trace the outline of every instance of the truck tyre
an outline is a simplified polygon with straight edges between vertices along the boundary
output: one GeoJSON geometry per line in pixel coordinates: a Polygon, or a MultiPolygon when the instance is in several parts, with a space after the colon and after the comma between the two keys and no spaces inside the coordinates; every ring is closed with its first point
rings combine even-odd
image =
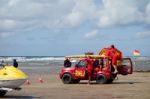
{"type": "Polygon", "coordinates": [[[98,76],[97,74],[96,83],[101,84],[106,84],[107,83],[107,79],[103,74],[99,74],[98,76]]]}
{"type": "Polygon", "coordinates": [[[64,74],[62,78],[62,82],[65,84],[71,84],[72,82],[72,78],[70,74],[64,74]]]}
{"type": "Polygon", "coordinates": [[[7,92],[8,91],[0,90],[0,95],[1,97],[5,95],[7,92]]]}

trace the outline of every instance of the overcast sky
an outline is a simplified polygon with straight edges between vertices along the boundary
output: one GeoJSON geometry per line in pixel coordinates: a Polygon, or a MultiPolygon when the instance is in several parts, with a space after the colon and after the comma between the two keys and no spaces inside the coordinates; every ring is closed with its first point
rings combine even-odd
{"type": "Polygon", "coordinates": [[[97,54],[100,49],[104,47],[108,47],[109,45],[113,44],[119,49],[123,51],[125,56],[127,55],[132,56],[133,50],[138,49],[141,53],[142,56],[150,56],[150,0],[0,0],[0,56],[56,56],[69,55],[82,54],[85,52],[91,51],[97,54]]]}

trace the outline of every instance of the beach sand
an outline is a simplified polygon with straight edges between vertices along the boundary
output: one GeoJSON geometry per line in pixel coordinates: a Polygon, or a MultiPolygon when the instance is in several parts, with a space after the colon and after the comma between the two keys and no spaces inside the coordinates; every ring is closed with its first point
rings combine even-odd
{"type": "Polygon", "coordinates": [[[30,76],[29,80],[31,84],[29,85],[23,85],[22,87],[23,89],[19,91],[15,91],[9,92],[2,98],[5,99],[150,99],[150,72],[135,72],[131,75],[125,76],[118,75],[118,79],[116,80],[111,84],[97,84],[93,81],[91,85],[89,85],[88,86],[87,81],[82,81],[78,84],[63,84],[61,80],[59,79],[59,75],[55,73],[46,73],[41,75],[37,73],[31,74],[28,75],[30,76]],[[38,79],[39,79],[40,75],[43,81],[44,79],[44,83],[40,83],[38,79]]]}

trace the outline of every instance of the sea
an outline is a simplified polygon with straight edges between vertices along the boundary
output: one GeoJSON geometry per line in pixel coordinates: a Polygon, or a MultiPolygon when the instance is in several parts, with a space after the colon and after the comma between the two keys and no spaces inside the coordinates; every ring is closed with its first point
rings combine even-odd
{"type": "Polygon", "coordinates": [[[65,58],[62,56],[0,56],[0,65],[3,60],[4,64],[11,65],[13,65],[13,60],[16,59],[18,63],[18,68],[24,71],[25,73],[30,74],[30,75],[39,73],[40,75],[48,73],[59,73],[59,72],[63,66],[63,65],[65,58]]]}
{"type": "MultiPolygon", "coordinates": [[[[13,63],[13,59],[16,59],[19,65],[18,69],[19,68],[22,69],[22,70],[27,72],[28,73],[29,71],[29,74],[36,73],[41,73],[39,74],[46,73],[59,73],[59,72],[63,66],[64,60],[65,60],[64,56],[0,56],[0,65],[2,61],[6,64],[12,65],[13,63]]],[[[140,56],[140,57],[126,56],[132,59],[133,65],[133,70],[136,71],[150,71],[150,56],[140,56]]]]}

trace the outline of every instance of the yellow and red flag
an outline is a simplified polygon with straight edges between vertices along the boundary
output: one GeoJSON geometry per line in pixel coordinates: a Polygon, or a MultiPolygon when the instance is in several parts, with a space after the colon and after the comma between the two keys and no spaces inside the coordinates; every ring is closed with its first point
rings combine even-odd
{"type": "Polygon", "coordinates": [[[140,56],[140,51],[136,49],[135,49],[133,53],[134,56],[140,56]]]}

